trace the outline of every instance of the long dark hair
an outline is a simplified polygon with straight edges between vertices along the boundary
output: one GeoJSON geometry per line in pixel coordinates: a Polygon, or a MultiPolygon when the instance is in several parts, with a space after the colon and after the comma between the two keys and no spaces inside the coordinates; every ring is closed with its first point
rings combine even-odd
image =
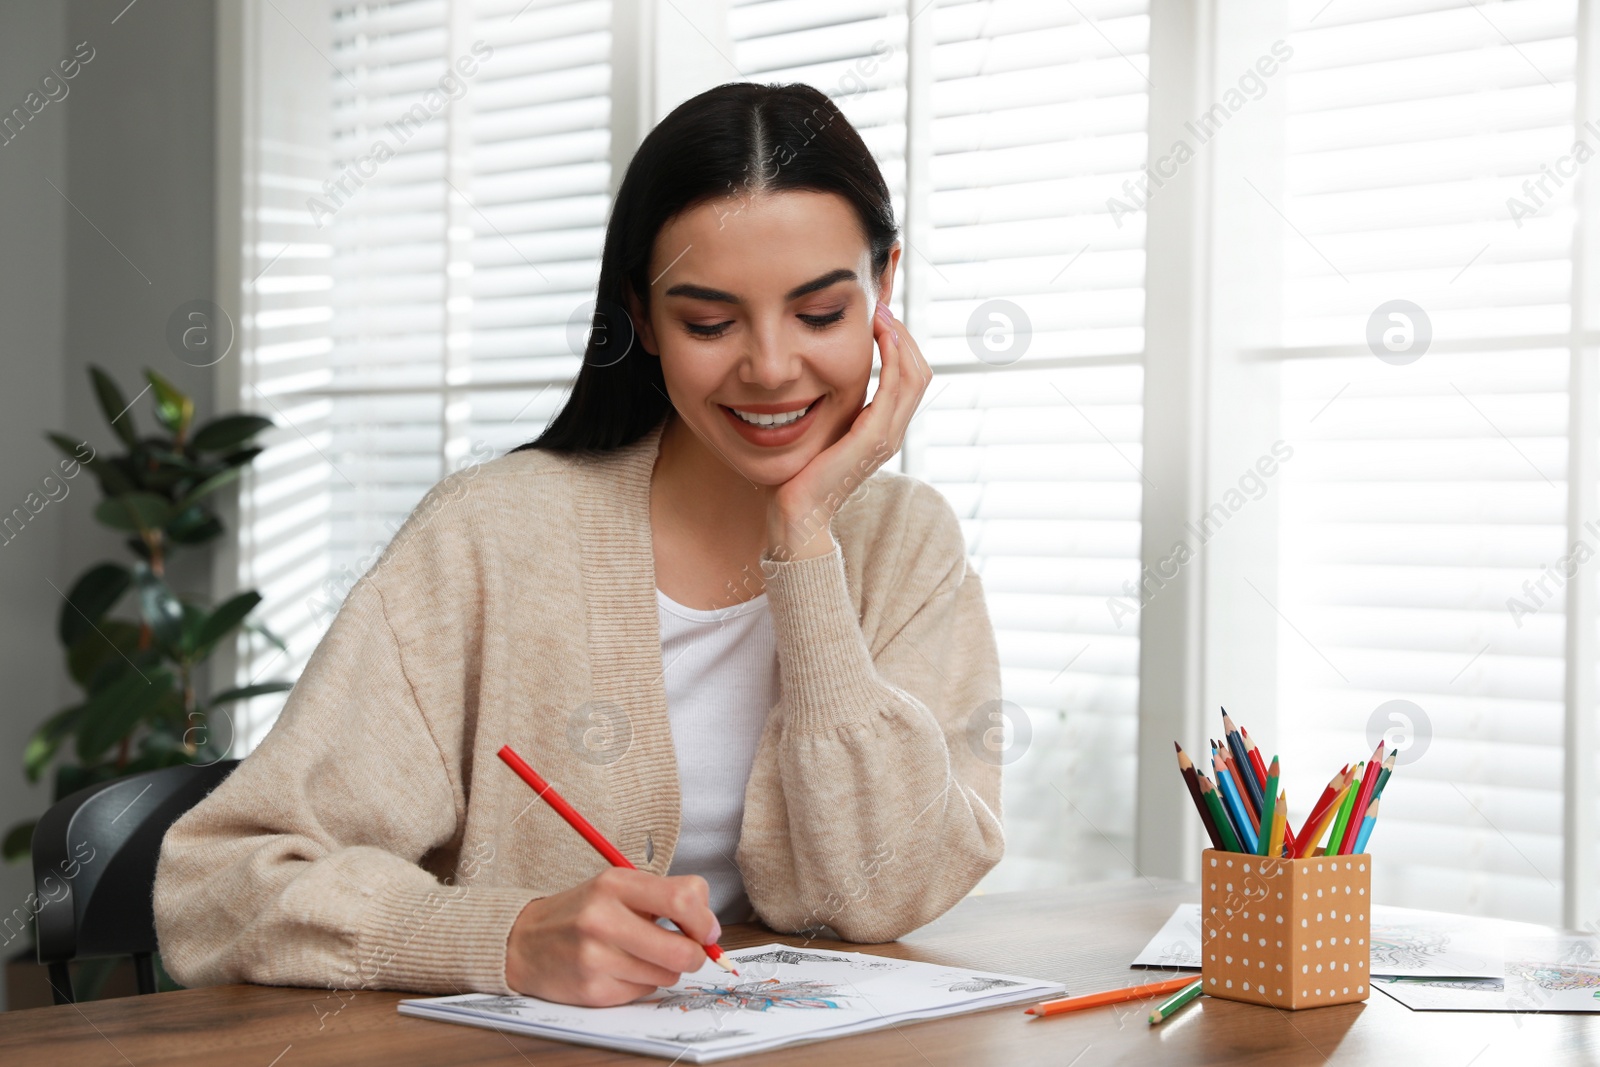
{"type": "Polygon", "coordinates": [[[898,233],[888,186],[862,138],[827,95],[806,83],[764,84],[737,82],[714,87],[680,104],[645,137],[628,166],[609,216],[598,281],[595,310],[580,371],[566,403],[537,438],[513,450],[540,448],[556,451],[611,450],[634,442],[656,426],[671,408],[657,356],[644,352],[627,312],[627,286],[637,294],[645,317],[650,311],[649,261],[658,232],[679,212],[711,197],[787,190],[839,193],[855,208],[868,241],[875,276],[881,276],[898,233]],[[632,343],[620,360],[611,354],[632,343]]]}

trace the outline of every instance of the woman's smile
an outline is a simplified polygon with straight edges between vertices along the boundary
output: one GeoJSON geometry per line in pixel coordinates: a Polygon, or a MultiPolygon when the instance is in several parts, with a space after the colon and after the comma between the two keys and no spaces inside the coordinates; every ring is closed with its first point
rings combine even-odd
{"type": "Polygon", "coordinates": [[[745,404],[737,406],[717,405],[743,439],[756,446],[774,448],[789,445],[804,436],[817,421],[816,412],[822,405],[822,396],[811,399],[777,404],[745,404]]]}

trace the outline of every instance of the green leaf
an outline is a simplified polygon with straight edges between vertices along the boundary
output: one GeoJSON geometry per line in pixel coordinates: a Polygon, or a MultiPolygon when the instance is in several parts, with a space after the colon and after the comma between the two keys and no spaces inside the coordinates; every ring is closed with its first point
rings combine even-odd
{"type": "Polygon", "coordinates": [[[61,710],[50,717],[36,730],[27,743],[24,753],[24,768],[27,779],[31,782],[37,782],[46,767],[54,757],[62,741],[74,728],[83,711],[84,704],[77,704],[61,710]]]}
{"type": "Polygon", "coordinates": [[[96,478],[105,496],[112,497],[137,491],[142,487],[137,464],[129,456],[98,457],[88,465],[90,470],[96,478]]]}
{"type": "Polygon", "coordinates": [[[229,466],[246,466],[257,456],[266,450],[262,447],[251,447],[231,452],[222,457],[221,462],[229,466]]]}
{"type": "Polygon", "coordinates": [[[74,680],[87,690],[100,667],[111,660],[131,670],[128,660],[136,661],[142,654],[139,648],[139,627],[135,624],[121,619],[102,619],[97,625],[97,629],[91,629],[81,637],[68,649],[68,662],[69,672],[74,680]]]}
{"type": "Polygon", "coordinates": [[[259,433],[276,425],[270,418],[252,414],[236,414],[215,419],[199,429],[189,443],[194,450],[202,452],[218,452],[237,448],[259,433]]]}
{"type": "Polygon", "coordinates": [[[169,648],[177,648],[183,633],[184,612],[182,604],[165,581],[153,574],[148,565],[141,563],[137,569],[137,582],[141,615],[161,644],[169,648]]]}
{"type": "Polygon", "coordinates": [[[8,830],[0,847],[4,859],[9,862],[28,858],[31,854],[31,839],[38,820],[27,820],[16,824],[8,830]]]}
{"type": "Polygon", "coordinates": [[[126,591],[132,580],[131,572],[121,565],[107,562],[97,565],[81,576],[73,586],[62,607],[58,621],[58,635],[63,645],[70,646],[92,629],[126,591]]]}
{"type": "Polygon", "coordinates": [[[134,425],[133,415],[120,389],[112,378],[98,366],[91,365],[89,369],[94,390],[101,408],[110,426],[129,448],[135,448],[138,443],[138,435],[134,425]]]}
{"type": "Polygon", "coordinates": [[[291,690],[294,683],[286,681],[260,683],[225,691],[214,696],[209,703],[209,708],[214,709],[220,705],[263,695],[291,690]]]}
{"type": "Polygon", "coordinates": [[[146,376],[155,393],[156,415],[159,422],[178,439],[182,439],[192,421],[194,410],[193,400],[174,386],[165,378],[156,372],[147,368],[146,376]]]}
{"type": "Polygon", "coordinates": [[[260,594],[252,589],[238,594],[217,608],[201,627],[195,639],[194,653],[197,660],[206,658],[215,644],[234,630],[262,599],[260,594]]]}
{"type": "Polygon", "coordinates": [[[134,731],[145,718],[157,710],[164,700],[173,697],[173,677],[167,670],[158,668],[143,675],[131,674],[92,696],[85,704],[82,722],[78,730],[76,747],[79,758],[88,764],[98,760],[111,748],[134,731]]]}
{"type": "Polygon", "coordinates": [[[176,516],[166,525],[166,533],[169,539],[175,543],[190,546],[201,544],[220,536],[224,531],[221,521],[214,515],[198,506],[194,506],[176,516]]]}
{"type": "Polygon", "coordinates": [[[202,498],[222,487],[238,479],[242,470],[236,466],[222,470],[203,481],[184,496],[175,507],[180,512],[193,506],[202,498]]]}
{"type": "Polygon", "coordinates": [[[289,651],[287,644],[283,639],[265,625],[251,621],[246,621],[243,628],[247,632],[257,634],[284,653],[289,651]]]}
{"type": "Polygon", "coordinates": [[[128,532],[155,531],[162,529],[171,518],[171,506],[167,500],[155,493],[140,491],[119,495],[103,501],[95,508],[96,518],[107,526],[128,532]]]}
{"type": "Polygon", "coordinates": [[[71,438],[64,435],[48,431],[45,436],[50,440],[69,458],[85,466],[85,462],[79,450],[86,446],[90,448],[92,456],[93,452],[92,446],[87,446],[87,441],[75,441],[71,438]]]}

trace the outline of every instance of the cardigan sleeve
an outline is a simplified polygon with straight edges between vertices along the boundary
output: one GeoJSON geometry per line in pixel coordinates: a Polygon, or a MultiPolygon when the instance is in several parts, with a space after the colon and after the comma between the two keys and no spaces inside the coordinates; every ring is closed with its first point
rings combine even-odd
{"type": "Polygon", "coordinates": [[[827,926],[849,941],[892,941],[941,915],[966,895],[1003,855],[999,758],[985,746],[1000,706],[999,658],[978,574],[967,567],[964,537],[954,512],[939,493],[919,484],[899,530],[900,544],[874,544],[893,571],[875,618],[859,619],[846,579],[841,548],[819,558],[764,564],[778,650],[781,691],[753,764],[737,858],[748,896],[761,918],[775,929],[792,932],[827,926]]]}
{"type": "Polygon", "coordinates": [[[309,662],[267,738],[215,790],[172,825],[161,846],[154,888],[154,914],[163,963],[185,985],[244,982],[343,989],[383,988],[442,993],[477,991],[509,994],[504,972],[507,937],[520,910],[537,894],[516,888],[447,885],[419,864],[427,853],[442,846],[455,847],[465,805],[418,704],[377,584],[365,579],[355,585],[309,662]]]}

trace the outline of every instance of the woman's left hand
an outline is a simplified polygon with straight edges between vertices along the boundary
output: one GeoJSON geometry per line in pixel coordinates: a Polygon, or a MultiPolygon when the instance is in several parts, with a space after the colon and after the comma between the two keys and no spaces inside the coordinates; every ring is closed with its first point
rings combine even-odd
{"type": "Polygon", "coordinates": [[[906,430],[932,377],[932,371],[904,325],[880,302],[873,317],[873,334],[883,358],[877,390],[872,400],[859,411],[848,432],[774,492],[768,507],[768,556],[777,561],[806,559],[828,554],[834,547],[829,524],[847,498],[902,446],[906,430]]]}

